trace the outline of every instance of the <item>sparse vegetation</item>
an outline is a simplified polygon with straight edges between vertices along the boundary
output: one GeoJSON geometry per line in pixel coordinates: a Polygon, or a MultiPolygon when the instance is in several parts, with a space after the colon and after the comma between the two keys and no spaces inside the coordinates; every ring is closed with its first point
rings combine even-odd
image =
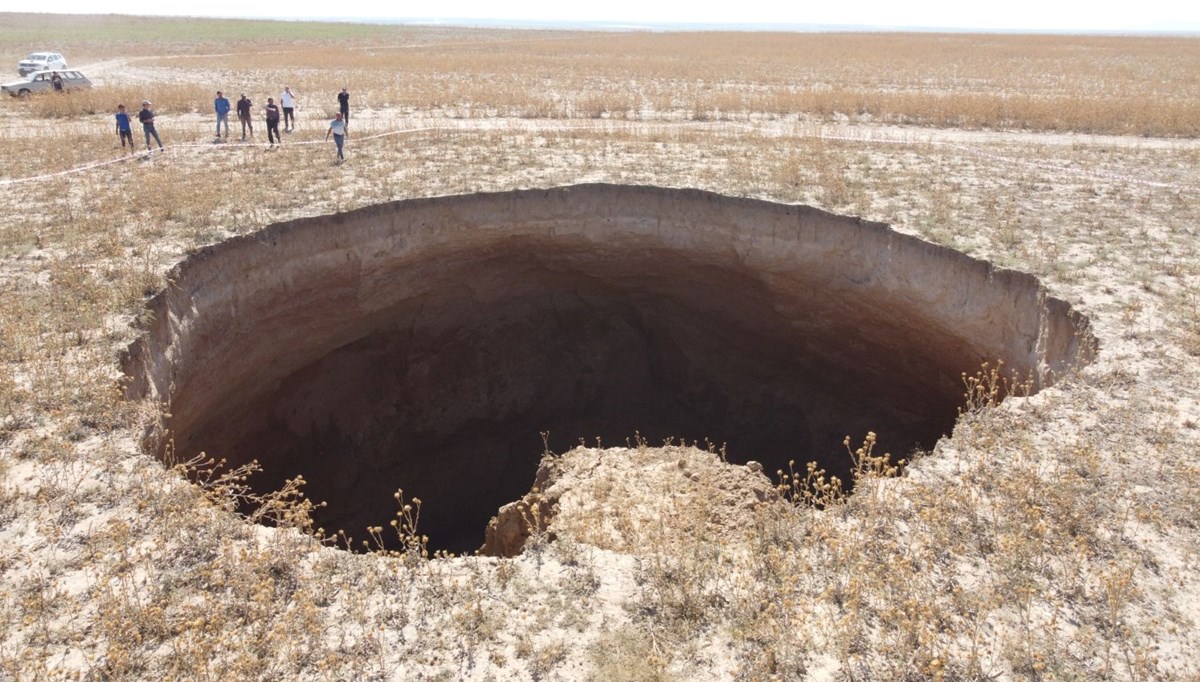
{"type": "MultiPolygon", "coordinates": [[[[200,72],[232,75],[225,88],[255,90],[259,83],[289,83],[301,93],[335,92],[345,84],[355,83],[355,100],[368,107],[470,118],[528,118],[753,122],[767,120],[857,121],[906,125],[1178,137],[1200,136],[1200,87],[1190,75],[1200,70],[1200,44],[1192,37],[728,33],[592,33],[431,28],[341,23],[186,20],[104,17],[47,20],[39,15],[5,15],[10,28],[0,39],[0,59],[19,60],[27,44],[62,44],[74,63],[112,58],[114,42],[130,64],[158,77],[136,79],[139,85],[153,82],[157,100],[169,113],[209,112],[212,92],[179,75],[200,72]],[[104,26],[105,40],[96,42],[94,25],[104,26]],[[164,81],[183,81],[188,87],[166,87],[164,81]]],[[[29,106],[35,116],[51,117],[108,112],[103,94],[92,92],[65,98],[38,98],[29,106]]],[[[141,101],[127,85],[116,99],[141,101]]]]}
{"type": "Polygon", "coordinates": [[[77,20],[7,15],[0,58],[12,60],[54,36],[71,61],[129,58],[87,96],[0,102],[2,176],[17,179],[119,156],[107,99],[156,99],[165,143],[178,146],[167,155],[6,187],[0,221],[0,679],[804,679],[1192,679],[1200,674],[1200,495],[1199,430],[1200,170],[1200,40],[1185,38],[1020,36],[579,34],[106,18],[103,42],[77,20]],[[133,337],[141,303],[186,252],[275,222],[402,198],[584,181],[683,185],[852,212],[1036,275],[1089,316],[1101,345],[1095,364],[1036,396],[998,403],[989,369],[964,388],[974,396],[951,437],[896,472],[866,444],[853,496],[836,496],[797,452],[797,478],[774,481],[797,493],[735,512],[706,475],[679,486],[659,474],[683,460],[698,473],[722,471],[719,455],[677,445],[566,453],[607,463],[577,515],[560,514],[555,539],[516,559],[424,559],[415,500],[398,499],[397,528],[404,556],[355,555],[335,547],[372,540],[368,530],[307,527],[295,486],[280,493],[275,529],[246,524],[233,513],[241,472],[212,472],[207,492],[139,451],[151,407],[121,400],[117,354],[133,337]],[[286,82],[301,95],[300,130],[277,150],[209,144],[211,90],[277,92],[286,82]],[[349,83],[356,107],[346,166],[333,168],[332,149],[317,144],[333,93],[349,83]],[[1171,141],[1068,135],[1061,132],[1169,136],[1171,141]]]}

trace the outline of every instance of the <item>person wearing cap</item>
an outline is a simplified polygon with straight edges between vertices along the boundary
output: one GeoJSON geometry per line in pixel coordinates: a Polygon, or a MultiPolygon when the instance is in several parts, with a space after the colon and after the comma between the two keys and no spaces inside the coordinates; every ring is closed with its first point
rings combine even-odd
{"type": "Polygon", "coordinates": [[[152,151],[150,141],[152,136],[157,143],[160,149],[160,153],[165,151],[155,127],[155,115],[151,108],[151,102],[143,99],[142,108],[138,115],[139,120],[143,126],[148,152],[152,151]]]}
{"type": "Polygon", "coordinates": [[[296,99],[289,87],[285,87],[281,97],[280,105],[282,108],[284,123],[284,132],[293,132],[295,123],[294,114],[294,109],[296,105],[296,99]]]}
{"type": "Polygon", "coordinates": [[[253,138],[253,134],[251,114],[252,101],[243,93],[237,103],[237,110],[238,118],[241,124],[242,134],[242,141],[245,142],[247,135],[247,131],[249,131],[250,137],[253,138]]]}
{"type": "Polygon", "coordinates": [[[228,99],[224,97],[222,91],[217,91],[214,101],[214,108],[216,115],[216,137],[222,140],[221,128],[223,123],[225,128],[224,139],[227,139],[229,133],[228,126],[228,114],[230,110],[230,103],[228,99]]]}

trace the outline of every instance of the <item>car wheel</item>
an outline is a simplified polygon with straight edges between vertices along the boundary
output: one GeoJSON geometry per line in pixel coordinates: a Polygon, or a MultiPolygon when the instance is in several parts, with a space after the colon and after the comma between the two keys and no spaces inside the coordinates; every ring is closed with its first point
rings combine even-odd
{"type": "Polygon", "coordinates": [[[26,88],[23,88],[18,91],[18,97],[23,98],[27,98],[30,94],[30,90],[26,88]]]}

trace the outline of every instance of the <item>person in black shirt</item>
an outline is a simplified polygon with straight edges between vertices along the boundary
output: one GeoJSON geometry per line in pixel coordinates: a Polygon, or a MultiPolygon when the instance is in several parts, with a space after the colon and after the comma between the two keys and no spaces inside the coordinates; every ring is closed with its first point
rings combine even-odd
{"type": "Polygon", "coordinates": [[[247,131],[249,131],[251,139],[253,135],[251,113],[252,101],[243,93],[237,103],[237,113],[242,129],[242,141],[246,140],[247,131]]]}
{"type": "Polygon", "coordinates": [[[146,141],[148,152],[152,151],[150,143],[151,135],[157,143],[162,153],[164,148],[156,131],[154,122],[155,118],[154,112],[150,108],[151,102],[143,99],[142,108],[138,115],[138,119],[142,123],[146,141]]]}
{"type": "Polygon", "coordinates": [[[348,124],[350,116],[349,113],[349,94],[346,88],[342,88],[341,92],[336,96],[339,104],[339,109],[343,116],[343,121],[348,124]]]}
{"type": "Polygon", "coordinates": [[[274,102],[273,98],[268,98],[267,105],[265,106],[267,131],[269,140],[273,147],[277,142],[281,145],[282,139],[279,130],[280,112],[278,107],[274,102]]]}

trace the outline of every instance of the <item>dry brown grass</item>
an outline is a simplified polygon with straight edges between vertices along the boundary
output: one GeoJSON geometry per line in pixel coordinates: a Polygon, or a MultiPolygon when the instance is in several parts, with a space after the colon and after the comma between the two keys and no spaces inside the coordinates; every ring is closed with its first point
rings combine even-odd
{"type": "MultiPolygon", "coordinates": [[[[968,35],[943,34],[597,33],[431,29],[364,25],[273,24],[269,22],[153,21],[130,18],[128,26],[110,17],[96,19],[125,40],[121,54],[133,65],[158,69],[164,79],[195,69],[222,74],[228,91],[277,92],[285,82],[301,93],[331,95],[351,82],[360,105],[472,116],[518,116],[536,118],[729,119],[802,116],[823,120],[851,119],[912,125],[1188,137],[1200,134],[1200,89],[1192,75],[1200,70],[1200,40],[1184,37],[968,35]]],[[[75,64],[114,58],[112,49],[96,45],[85,30],[59,27],[57,35],[36,15],[10,15],[22,30],[0,39],[0,58],[19,58],[22,46],[48,40],[62,45],[75,64]]],[[[209,112],[212,91],[221,86],[188,81],[156,95],[174,112],[209,112]]],[[[86,96],[31,106],[34,115],[54,117],[107,111],[113,104],[86,96]]]]}
{"type": "Polygon", "coordinates": [[[234,72],[251,69],[275,81],[293,81],[306,92],[332,91],[339,82],[354,82],[370,106],[462,111],[480,115],[574,118],[602,115],[637,119],[671,117],[741,120],[751,116],[841,118],[948,127],[1015,129],[1190,137],[1200,132],[1200,92],[1191,74],[1200,69],[1200,41],[1190,38],[1076,37],[889,34],[702,34],[540,35],[497,41],[420,45],[407,41],[367,49],[319,48],[249,57],[245,54],[179,59],[174,65],[234,72]]]}
{"type": "MultiPolygon", "coordinates": [[[[992,139],[914,127],[909,138],[873,139],[869,125],[826,129],[860,141],[819,139],[817,122],[843,118],[954,126],[1196,135],[1197,42],[1183,39],[988,36],[560,35],[395,29],[393,49],[356,49],[379,34],[345,38],[353,50],[268,36],[261,58],[195,56],[149,70],[157,82],[121,72],[88,96],[0,104],[6,177],[56,171],[119,154],[105,98],[153,91],[166,143],[206,141],[211,84],[247,82],[260,94],[290,84],[305,98],[350,83],[366,129],[436,128],[350,144],[348,165],[334,169],[327,146],[180,148],[162,157],[17,186],[1,200],[0,239],[0,676],[9,679],[557,679],[795,679],[827,673],[837,679],[1191,679],[1200,673],[1192,653],[1200,646],[1200,486],[1197,346],[1200,292],[1200,148],[1189,138],[1170,144],[1023,134],[992,139]],[[146,408],[119,400],[116,352],[132,339],[142,300],[187,251],[279,221],[409,197],[573,183],[581,180],[683,185],[861,214],[1038,276],[1090,316],[1102,345],[1096,364],[1041,395],[973,410],[949,438],[894,479],[868,468],[847,500],[764,506],[743,534],[706,535],[709,501],[655,497],[674,525],[630,526],[613,542],[610,528],[582,526],[518,559],[410,561],[337,552],[293,518],[281,532],[248,525],[229,512],[228,485],[204,492],[138,451],[146,408]],[[580,119],[563,128],[518,117],[580,119]]],[[[121,54],[212,53],[220,38],[178,36],[164,28],[160,39],[117,44],[121,54]]],[[[322,111],[304,119],[295,140],[320,138],[322,111]]],[[[632,504],[616,486],[598,489],[596,504],[632,504]]],[[[224,51],[249,51],[253,37],[238,37],[224,51]]],[[[674,462],[681,450],[646,453],[674,462]]],[[[144,33],[172,22],[138,23],[144,33]]]]}

